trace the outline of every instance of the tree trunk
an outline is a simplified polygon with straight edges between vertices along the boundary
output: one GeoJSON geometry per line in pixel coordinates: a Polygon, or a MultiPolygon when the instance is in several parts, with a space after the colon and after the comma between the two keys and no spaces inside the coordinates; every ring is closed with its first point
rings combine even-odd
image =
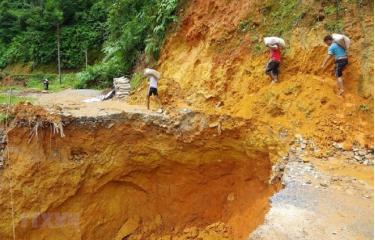
{"type": "Polygon", "coordinates": [[[61,61],[60,57],[61,59],[60,48],[60,27],[58,23],[57,25],[57,42],[58,58],[58,75],[60,85],[61,83],[61,61]]]}
{"type": "Polygon", "coordinates": [[[85,53],[85,57],[86,69],[87,71],[88,63],[88,51],[86,47],[85,53]]]}

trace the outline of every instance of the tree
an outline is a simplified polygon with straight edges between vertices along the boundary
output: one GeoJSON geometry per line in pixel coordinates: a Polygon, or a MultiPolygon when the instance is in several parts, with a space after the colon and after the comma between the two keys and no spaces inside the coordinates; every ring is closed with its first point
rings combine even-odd
{"type": "Polygon", "coordinates": [[[61,84],[61,54],[60,49],[61,43],[60,26],[62,23],[64,19],[63,12],[61,8],[61,0],[47,0],[45,4],[45,16],[47,16],[48,22],[52,24],[52,25],[56,27],[56,32],[57,48],[57,52],[58,72],[58,76],[60,84],[61,84]]]}

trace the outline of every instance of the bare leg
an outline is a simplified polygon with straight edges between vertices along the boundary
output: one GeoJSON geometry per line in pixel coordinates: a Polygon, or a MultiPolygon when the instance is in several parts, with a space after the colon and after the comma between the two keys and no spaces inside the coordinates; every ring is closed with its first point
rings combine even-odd
{"type": "Polygon", "coordinates": [[[344,92],[344,86],[343,77],[338,77],[337,79],[337,83],[339,90],[339,95],[342,95],[344,92]]]}
{"type": "Polygon", "coordinates": [[[159,97],[160,96],[155,96],[156,100],[159,105],[160,109],[162,109],[163,108],[161,100],[159,97]]]}
{"type": "Polygon", "coordinates": [[[266,72],[266,73],[270,78],[272,82],[273,78],[273,77],[271,72],[266,72]]]}
{"type": "Polygon", "coordinates": [[[278,81],[278,76],[275,74],[271,72],[271,76],[272,80],[273,83],[277,83],[278,81]]]}
{"type": "Polygon", "coordinates": [[[150,107],[150,96],[147,96],[147,108],[149,111],[150,107]]]}

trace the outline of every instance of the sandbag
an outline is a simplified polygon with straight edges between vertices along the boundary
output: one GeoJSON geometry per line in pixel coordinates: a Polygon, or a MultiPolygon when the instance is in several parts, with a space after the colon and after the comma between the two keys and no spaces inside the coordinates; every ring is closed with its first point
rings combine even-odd
{"type": "Polygon", "coordinates": [[[276,37],[265,37],[264,40],[265,45],[268,46],[277,44],[283,47],[287,46],[286,45],[285,42],[282,38],[276,37]]]}
{"type": "Polygon", "coordinates": [[[119,77],[121,78],[114,78],[113,84],[114,83],[115,96],[118,98],[122,98],[126,97],[130,95],[131,89],[130,81],[128,78],[124,77],[119,77]]]}
{"type": "Polygon", "coordinates": [[[331,35],[334,41],[335,42],[345,49],[348,50],[350,46],[351,41],[347,36],[340,34],[333,34],[331,35]]]}
{"type": "Polygon", "coordinates": [[[157,71],[153,69],[147,68],[144,70],[144,75],[149,76],[153,76],[158,79],[162,78],[161,77],[161,74],[157,71]]]}

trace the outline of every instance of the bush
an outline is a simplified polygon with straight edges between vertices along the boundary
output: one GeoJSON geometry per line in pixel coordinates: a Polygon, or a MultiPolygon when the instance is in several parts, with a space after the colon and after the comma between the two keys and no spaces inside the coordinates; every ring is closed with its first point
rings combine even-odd
{"type": "Polygon", "coordinates": [[[339,33],[343,31],[344,25],[344,24],[342,20],[338,20],[338,21],[333,20],[331,21],[326,22],[324,26],[327,31],[331,33],[337,33],[335,32],[339,33]]]}
{"type": "Polygon", "coordinates": [[[104,49],[105,56],[102,62],[78,74],[79,83],[78,87],[82,88],[93,87],[107,87],[111,85],[114,77],[130,74],[139,56],[144,52],[146,53],[146,61],[149,62],[156,60],[159,56],[160,50],[164,40],[167,30],[169,24],[176,21],[176,11],[178,4],[178,0],[118,0],[109,11],[108,24],[110,31],[109,41],[106,42],[104,49]]]}
{"type": "Polygon", "coordinates": [[[88,87],[104,88],[112,86],[112,82],[113,78],[123,75],[121,69],[123,68],[121,67],[122,63],[117,61],[115,59],[111,59],[110,61],[99,64],[93,66],[89,66],[87,70],[84,71],[77,74],[77,82],[75,85],[76,88],[90,88],[88,87]]]}
{"type": "Polygon", "coordinates": [[[145,79],[146,78],[142,75],[144,74],[138,73],[134,73],[130,81],[131,87],[132,90],[137,89],[145,79]]]}
{"type": "Polygon", "coordinates": [[[0,68],[15,62],[33,62],[33,67],[43,64],[57,63],[57,33],[59,33],[61,41],[61,62],[63,68],[80,69],[85,62],[85,50],[103,49],[103,57],[99,63],[76,75],[78,82],[77,87],[106,87],[111,85],[113,77],[130,74],[140,54],[146,53],[146,61],[152,62],[158,59],[169,25],[176,21],[176,11],[179,0],[98,0],[70,1],[56,0],[34,1],[12,0],[3,0],[0,4],[0,68]]]}

